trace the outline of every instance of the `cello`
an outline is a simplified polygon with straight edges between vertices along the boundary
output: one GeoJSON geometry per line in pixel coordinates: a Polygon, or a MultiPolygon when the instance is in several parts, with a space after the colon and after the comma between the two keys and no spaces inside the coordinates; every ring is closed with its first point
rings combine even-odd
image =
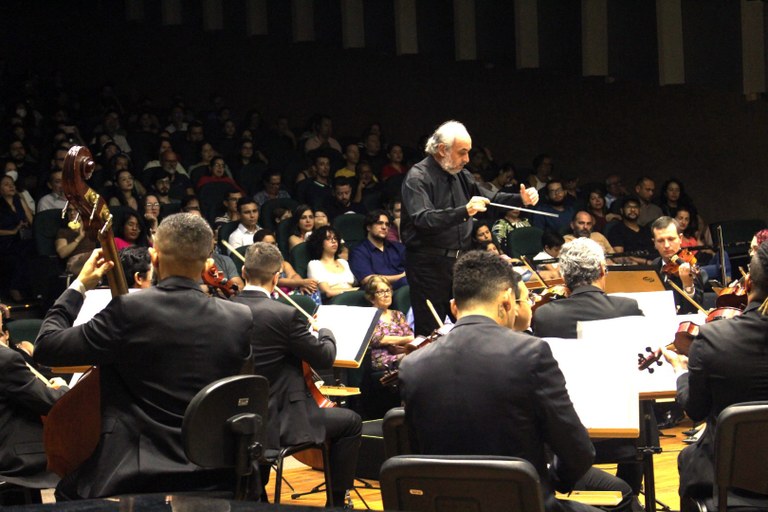
{"type": "MultiPolygon", "coordinates": [[[[59,399],[49,412],[44,425],[44,442],[48,463],[48,469],[63,477],[75,470],[92,454],[99,442],[101,433],[99,369],[93,366],[78,382],[74,387],[59,399]]],[[[75,207],[89,237],[99,240],[104,257],[113,262],[114,266],[107,274],[108,283],[113,296],[129,293],[115,244],[112,229],[112,216],[104,199],[87,185],[86,181],[94,173],[95,163],[90,152],[86,147],[72,146],[64,160],[63,175],[63,190],[68,202],[75,207]]]]}

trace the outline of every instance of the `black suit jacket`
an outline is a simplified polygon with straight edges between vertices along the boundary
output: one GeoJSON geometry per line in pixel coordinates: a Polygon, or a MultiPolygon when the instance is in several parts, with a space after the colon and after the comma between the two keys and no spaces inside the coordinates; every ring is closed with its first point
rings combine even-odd
{"type": "Polygon", "coordinates": [[[21,355],[14,350],[0,345],[0,476],[30,476],[44,471],[46,467],[46,458],[43,446],[43,428],[40,416],[46,415],[58,398],[66,392],[66,386],[57,390],[52,389],[32,374],[21,355]]]}
{"type": "MultiPolygon", "coordinates": [[[[662,272],[663,264],[663,260],[659,257],[652,261],[652,266],[661,277],[666,289],[673,291],[675,304],[678,308],[677,314],[690,314],[698,312],[697,308],[684,298],[668,284],[670,281],[675,283],[679,288],[683,288],[681,280],[678,276],[671,276],[662,272]]],[[[704,292],[704,283],[701,274],[695,274],[693,283],[694,289],[694,293],[691,298],[698,304],[702,304],[704,292]]]]}
{"type": "Polygon", "coordinates": [[[35,359],[46,365],[99,365],[100,371],[102,437],[94,453],[82,466],[59,484],[59,492],[68,497],[92,498],[126,493],[192,490],[232,486],[234,480],[228,481],[222,473],[216,476],[188,462],[182,447],[181,426],[186,407],[199,390],[216,380],[239,373],[250,354],[249,342],[252,319],[249,310],[241,305],[207,297],[193,280],[177,277],[163,279],[156,287],[114,298],[105,309],[83,325],[70,327],[83,303],[83,296],[75,290],[66,290],[48,312],[36,342],[35,359]]]}
{"type": "Polygon", "coordinates": [[[594,449],[586,431],[575,411],[565,386],[565,381],[547,343],[539,339],[501,327],[488,317],[474,315],[461,318],[448,335],[403,359],[400,366],[401,395],[404,399],[407,424],[415,436],[419,452],[426,454],[504,455],[524,458],[535,466],[540,476],[547,510],[557,510],[561,507],[554,498],[553,488],[568,489],[590,468],[594,455],[594,449]],[[547,469],[548,458],[545,446],[549,446],[556,457],[553,472],[547,469]]]}
{"type": "Polygon", "coordinates": [[[233,300],[250,306],[253,317],[254,327],[251,340],[254,374],[266,376],[270,384],[269,418],[267,438],[267,447],[271,449],[306,442],[322,443],[325,439],[325,430],[318,406],[310,394],[302,374],[302,359],[315,368],[328,368],[333,364],[336,354],[335,338],[329,329],[320,329],[317,339],[309,332],[307,319],[295,308],[271,299],[264,292],[256,290],[245,290],[233,300]]]}
{"type": "Polygon", "coordinates": [[[699,334],[691,346],[689,354],[689,370],[677,379],[677,400],[684,408],[689,417],[695,421],[707,420],[707,427],[697,443],[685,448],[680,455],[680,494],[698,497],[711,496],[714,479],[713,460],[717,417],[722,410],[732,404],[749,401],[768,400],[768,317],[757,310],[759,303],[751,302],[742,315],[731,319],[714,321],[701,326],[699,334]]]}
{"type": "Polygon", "coordinates": [[[536,309],[533,316],[533,326],[535,334],[540,337],[577,338],[577,321],[584,321],[608,319],[626,316],[642,316],[643,312],[639,308],[636,300],[630,298],[610,296],[598,287],[592,285],[575,288],[567,298],[553,301],[543,305],[536,309]]]}

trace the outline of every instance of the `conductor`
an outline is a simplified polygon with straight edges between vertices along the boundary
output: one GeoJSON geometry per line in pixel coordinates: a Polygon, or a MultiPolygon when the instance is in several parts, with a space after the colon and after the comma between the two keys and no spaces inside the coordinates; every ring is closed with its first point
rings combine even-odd
{"type": "Polygon", "coordinates": [[[425,148],[427,157],[413,166],[406,175],[402,187],[401,235],[406,248],[406,274],[409,280],[411,303],[414,314],[416,334],[428,335],[438,326],[425,301],[430,299],[440,320],[449,314],[454,263],[461,254],[470,249],[474,215],[485,211],[491,201],[511,206],[534,205],[539,201],[536,188],[527,189],[521,185],[519,194],[499,192],[494,195],[478,187],[473,177],[463,166],[468,164],[471,138],[464,125],[457,121],[447,121],[440,126],[427,141],[425,148]]]}

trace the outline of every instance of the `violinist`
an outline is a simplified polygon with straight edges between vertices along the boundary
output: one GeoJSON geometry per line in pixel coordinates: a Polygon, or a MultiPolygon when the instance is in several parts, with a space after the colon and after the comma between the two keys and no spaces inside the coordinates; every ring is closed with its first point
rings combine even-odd
{"type": "Polygon", "coordinates": [[[181,425],[187,405],[202,388],[217,380],[240,373],[250,355],[251,314],[247,307],[222,300],[210,300],[197,285],[212,244],[213,234],[207,223],[197,215],[182,213],[166,217],[159,225],[154,247],[148,250],[159,281],[157,285],[134,293],[117,296],[88,322],[71,327],[83,304],[85,291],[94,288],[114,264],[106,259],[102,250],[94,251],[77,278],[47,313],[36,342],[35,360],[47,365],[74,366],[98,364],[100,372],[101,411],[101,435],[97,449],[77,469],[62,479],[56,490],[57,500],[92,498],[131,493],[222,490],[233,490],[234,476],[231,470],[205,470],[187,461],[182,444],[181,425]]]}
{"type": "MultiPolygon", "coordinates": [[[[564,244],[560,253],[560,270],[570,293],[568,297],[544,304],[534,311],[533,322],[535,335],[541,337],[577,338],[577,321],[585,321],[644,315],[634,299],[607,295],[604,291],[607,271],[605,256],[601,247],[594,241],[588,238],[576,238],[564,244]]],[[[625,481],[635,495],[639,494],[642,478],[642,465],[636,461],[636,446],[633,440],[617,440],[603,440],[595,444],[598,462],[618,462],[616,477],[624,481],[619,483],[618,489],[625,481]]]]}
{"type": "Polygon", "coordinates": [[[680,228],[676,220],[670,217],[664,216],[655,220],[651,226],[654,245],[660,256],[652,261],[652,266],[661,275],[665,288],[673,290],[675,303],[679,314],[688,314],[697,312],[697,308],[670,286],[669,282],[676,284],[682,291],[697,303],[701,303],[703,296],[703,280],[693,260],[686,261],[678,255],[682,248],[682,242],[680,228]]]}
{"type": "Polygon", "coordinates": [[[440,340],[410,354],[401,361],[399,381],[405,405],[406,420],[417,450],[421,454],[490,455],[522,457],[533,465],[539,474],[544,507],[547,512],[596,510],[579,503],[555,500],[554,491],[569,492],[586,473],[601,472],[591,467],[594,456],[594,448],[570,400],[563,376],[547,344],[540,339],[516,331],[515,322],[520,309],[529,307],[521,295],[520,278],[506,262],[486,251],[471,251],[459,258],[454,270],[452,309],[458,320],[453,329],[440,340]],[[550,450],[557,457],[551,462],[548,454],[550,450]]]}
{"type": "MultiPolygon", "coordinates": [[[[295,308],[270,299],[281,273],[283,259],[278,249],[270,243],[257,242],[248,249],[242,271],[246,284],[244,291],[233,300],[248,306],[252,313],[254,327],[251,340],[254,372],[267,378],[270,385],[269,414],[266,448],[271,449],[310,441],[317,442],[330,441],[330,457],[333,503],[326,504],[342,506],[347,490],[352,488],[362,427],[360,416],[351,410],[338,407],[320,408],[311,397],[303,376],[301,362],[305,361],[315,368],[328,368],[333,364],[336,354],[336,343],[332,330],[320,328],[316,338],[309,331],[305,317],[295,308]]],[[[264,465],[261,469],[262,480],[265,486],[269,477],[269,467],[264,465]]]]}
{"type": "Polygon", "coordinates": [[[701,326],[690,348],[688,358],[664,349],[664,356],[679,375],[677,381],[677,401],[693,421],[697,422],[706,419],[707,426],[703,434],[696,443],[683,449],[678,458],[681,505],[686,503],[685,498],[706,498],[713,495],[714,469],[714,449],[716,434],[716,419],[720,412],[729,405],[742,402],[768,400],[768,354],[765,349],[768,330],[768,300],[768,242],[762,242],[751,259],[749,276],[746,280],[748,304],[742,315],[726,320],[711,322],[701,326]]]}
{"type": "MultiPolygon", "coordinates": [[[[43,472],[46,467],[46,458],[43,446],[43,425],[40,417],[46,415],[52,406],[68,389],[62,379],[58,378],[46,381],[35,375],[25,361],[25,355],[11,341],[3,316],[8,310],[0,303],[0,391],[0,449],[0,480],[4,476],[30,476],[43,472]]],[[[1,503],[7,505],[11,503],[1,503]]]]}

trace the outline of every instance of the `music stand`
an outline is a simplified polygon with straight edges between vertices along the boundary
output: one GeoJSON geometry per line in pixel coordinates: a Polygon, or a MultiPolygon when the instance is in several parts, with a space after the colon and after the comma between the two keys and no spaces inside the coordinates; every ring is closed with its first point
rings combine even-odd
{"type": "Polygon", "coordinates": [[[606,283],[605,292],[609,294],[621,292],[641,292],[664,291],[665,287],[657,271],[652,266],[609,266],[606,276],[606,283]]]}

